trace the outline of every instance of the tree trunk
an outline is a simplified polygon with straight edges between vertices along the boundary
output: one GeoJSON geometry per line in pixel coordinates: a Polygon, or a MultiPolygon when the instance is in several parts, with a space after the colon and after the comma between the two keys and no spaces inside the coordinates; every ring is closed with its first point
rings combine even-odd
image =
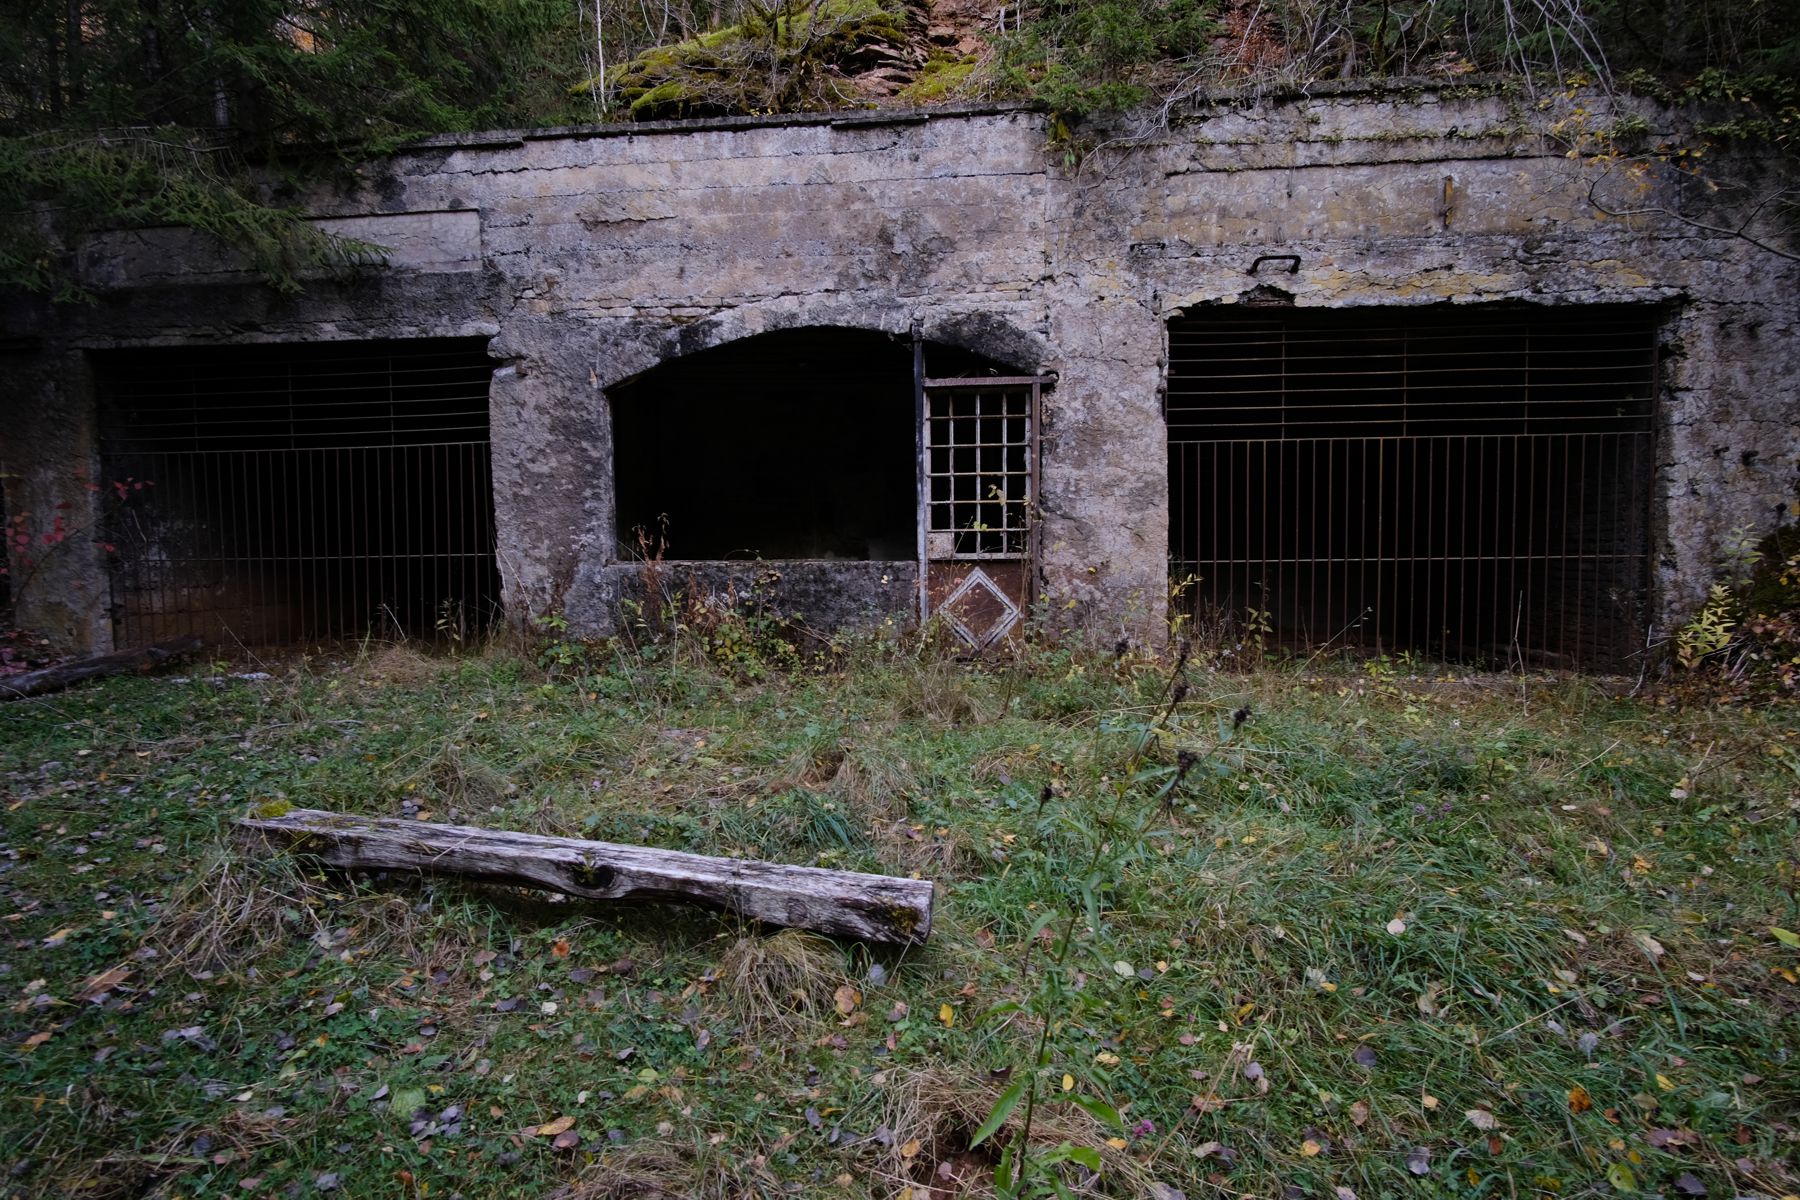
{"type": "Polygon", "coordinates": [[[142,648],[122,651],[102,656],[67,662],[38,670],[10,676],[0,676],[0,702],[59,691],[82,681],[133,672],[148,672],[200,647],[203,640],[195,634],[142,648]]]}
{"type": "Polygon", "coordinates": [[[934,889],[931,881],[714,857],[630,845],[298,809],[273,817],[237,821],[240,839],[252,844],[280,848],[346,869],[420,871],[537,888],[590,899],[674,901],[721,909],[769,923],[878,942],[920,944],[929,937],[934,889]]]}

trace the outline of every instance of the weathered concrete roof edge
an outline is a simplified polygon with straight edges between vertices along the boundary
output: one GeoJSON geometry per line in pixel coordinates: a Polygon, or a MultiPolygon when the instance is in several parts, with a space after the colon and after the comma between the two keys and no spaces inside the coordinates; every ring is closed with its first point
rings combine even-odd
{"type": "Polygon", "coordinates": [[[959,119],[1044,111],[1040,106],[1027,103],[988,103],[922,108],[866,110],[840,110],[828,112],[734,116],[471,132],[433,135],[397,148],[396,154],[443,148],[480,148],[517,146],[529,141],[629,137],[771,127],[825,126],[875,126],[921,124],[934,120],[959,119]]]}
{"type": "MultiPolygon", "coordinates": [[[[954,104],[915,108],[851,109],[806,113],[766,114],[505,129],[431,135],[397,148],[395,154],[446,148],[459,149],[515,147],[530,141],[628,137],[774,127],[832,126],[857,127],[921,124],[934,121],[1049,112],[1046,106],[1038,102],[1012,101],[954,104]]],[[[1213,105],[1299,100],[1337,96],[1371,96],[1420,93],[1491,94],[1524,85],[1512,77],[1482,75],[1457,78],[1407,77],[1367,80],[1331,80],[1198,90],[1182,103],[1183,110],[1213,105]]]]}

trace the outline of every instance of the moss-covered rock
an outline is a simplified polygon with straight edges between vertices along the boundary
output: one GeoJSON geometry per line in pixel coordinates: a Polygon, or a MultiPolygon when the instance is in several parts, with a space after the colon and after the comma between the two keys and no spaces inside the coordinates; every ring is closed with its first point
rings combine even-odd
{"type": "Polygon", "coordinates": [[[789,0],[764,6],[753,4],[742,22],[681,42],[644,51],[624,66],[611,81],[614,99],[639,120],[830,109],[857,103],[861,96],[853,80],[859,73],[903,67],[915,71],[925,56],[914,46],[923,24],[922,0],[789,0]]]}

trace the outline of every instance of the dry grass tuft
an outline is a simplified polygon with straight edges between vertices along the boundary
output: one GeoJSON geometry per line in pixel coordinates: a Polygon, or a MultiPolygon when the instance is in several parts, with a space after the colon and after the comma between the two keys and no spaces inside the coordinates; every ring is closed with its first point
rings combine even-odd
{"type": "Polygon", "coordinates": [[[645,1140],[604,1153],[575,1179],[549,1195],[548,1200],[723,1200],[745,1194],[741,1182],[724,1162],[703,1160],[692,1148],[669,1141],[645,1140]]]}
{"type": "Polygon", "coordinates": [[[497,804],[518,789],[504,774],[469,753],[459,741],[450,740],[445,742],[420,765],[405,781],[436,797],[446,805],[466,811],[483,811],[497,804]]]}
{"type": "Polygon", "coordinates": [[[835,990],[846,981],[842,952],[828,939],[788,928],[768,937],[749,935],[738,938],[725,952],[718,971],[722,990],[732,1001],[745,1029],[778,1029],[792,1031],[833,1012],[835,990]]]}
{"type": "Polygon", "coordinates": [[[453,665],[450,660],[425,654],[404,643],[386,643],[360,657],[353,669],[361,682],[407,688],[416,688],[432,682],[453,665]]]}
{"type": "Polygon", "coordinates": [[[981,677],[946,657],[932,656],[898,662],[892,676],[897,694],[893,697],[901,717],[926,719],[944,725],[977,725],[985,723],[997,715],[997,707],[980,695],[981,677]]]}
{"type": "Polygon", "coordinates": [[[205,857],[160,907],[157,921],[146,937],[144,945],[157,953],[152,970],[196,972],[228,970],[271,953],[292,936],[313,936],[324,928],[314,914],[322,888],[306,878],[292,860],[282,855],[255,861],[228,847],[220,847],[205,857]]]}

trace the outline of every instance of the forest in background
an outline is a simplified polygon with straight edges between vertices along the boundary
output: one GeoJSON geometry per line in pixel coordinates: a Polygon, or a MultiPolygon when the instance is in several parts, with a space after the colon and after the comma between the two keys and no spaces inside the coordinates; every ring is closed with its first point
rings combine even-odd
{"type": "Polygon", "coordinates": [[[1059,130],[1097,112],[1160,111],[1219,86],[1278,89],[1326,79],[1493,78],[1531,90],[1593,85],[1706,106],[1715,118],[1704,132],[1792,151],[1800,111],[1800,5],[1781,0],[1081,0],[1019,5],[972,0],[405,0],[340,5],[321,0],[22,0],[0,17],[0,286],[80,300],[69,249],[93,229],[174,224],[205,230],[237,249],[274,285],[292,290],[309,270],[354,265],[371,251],[318,233],[292,208],[293,184],[431,132],[997,99],[1038,102],[1057,116],[1059,130]]]}

